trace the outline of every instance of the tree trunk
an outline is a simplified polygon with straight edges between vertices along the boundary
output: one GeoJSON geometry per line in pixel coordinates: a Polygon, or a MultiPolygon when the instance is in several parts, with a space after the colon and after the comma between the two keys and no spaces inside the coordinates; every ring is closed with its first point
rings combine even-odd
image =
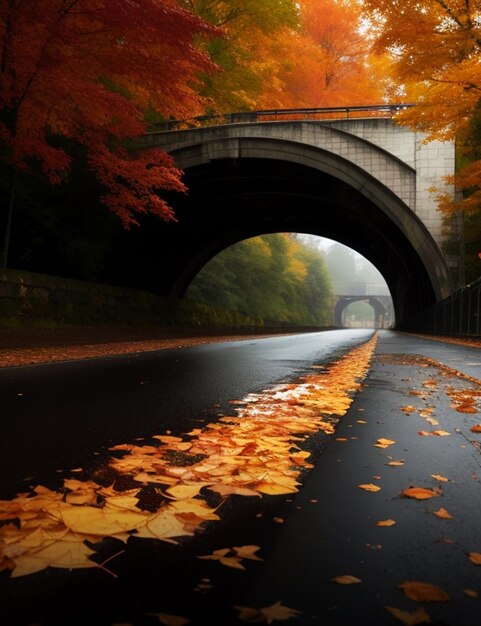
{"type": "Polygon", "coordinates": [[[0,256],[0,265],[2,269],[7,268],[8,256],[10,244],[10,238],[14,205],[16,188],[18,176],[18,172],[17,168],[14,168],[12,178],[12,182],[10,188],[8,207],[2,249],[0,256]]]}

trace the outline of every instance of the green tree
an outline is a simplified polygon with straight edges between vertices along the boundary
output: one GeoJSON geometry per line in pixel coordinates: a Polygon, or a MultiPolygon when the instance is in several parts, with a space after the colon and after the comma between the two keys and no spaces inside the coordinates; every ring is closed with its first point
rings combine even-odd
{"type": "Polygon", "coordinates": [[[330,282],[323,258],[319,253],[292,239],[285,234],[278,233],[247,239],[227,248],[211,260],[199,273],[187,291],[187,299],[238,312],[249,317],[261,320],[267,324],[314,325],[329,325],[332,318],[332,292],[330,282]]]}

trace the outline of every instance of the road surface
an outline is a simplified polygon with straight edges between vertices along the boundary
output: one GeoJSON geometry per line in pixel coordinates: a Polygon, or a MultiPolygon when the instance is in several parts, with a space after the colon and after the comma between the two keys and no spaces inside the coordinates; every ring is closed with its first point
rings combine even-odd
{"type": "MultiPolygon", "coordinates": [[[[234,626],[247,623],[327,624],[337,626],[415,623],[479,626],[481,611],[481,434],[470,429],[481,423],[481,351],[382,330],[367,376],[332,435],[320,431],[290,442],[300,466],[297,487],[289,493],[235,494],[225,497],[211,520],[199,524],[192,513],[183,516],[196,530],[173,541],[134,537],[107,539],[95,547],[98,568],[70,569],[56,566],[15,578],[9,569],[1,573],[2,622],[8,626],[155,625],[208,624],[214,626],[234,626]],[[411,487],[433,494],[423,501],[405,495],[411,487]]],[[[335,362],[372,337],[372,331],[350,330],[253,340],[91,360],[1,370],[2,425],[1,462],[3,499],[11,503],[20,491],[33,496],[32,488],[41,484],[64,499],[55,511],[73,510],[62,487],[64,479],[87,481],[108,476],[99,471],[109,459],[123,454],[109,449],[119,444],[151,445],[151,436],[188,438],[186,433],[205,432],[208,424],[223,424],[221,415],[233,415],[237,402],[285,383],[302,384],[306,376],[327,371],[317,366],[335,362]]],[[[144,495],[143,505],[150,510],[158,498],[168,497],[169,484],[157,485],[144,495]]],[[[178,447],[176,463],[186,469],[188,456],[178,447]]],[[[262,433],[274,450],[282,448],[282,438],[274,440],[262,433]]],[[[342,388],[342,378],[332,378],[331,387],[342,388]]],[[[219,500],[206,497],[212,511],[219,500]]],[[[205,457],[191,457],[189,463],[202,463],[205,457]]],[[[99,499],[87,509],[100,510],[99,499]]]]}

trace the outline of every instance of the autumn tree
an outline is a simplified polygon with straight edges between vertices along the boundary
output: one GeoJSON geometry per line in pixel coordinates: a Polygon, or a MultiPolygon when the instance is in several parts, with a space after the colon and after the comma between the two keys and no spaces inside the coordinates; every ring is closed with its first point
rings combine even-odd
{"type": "Polygon", "coordinates": [[[199,95],[198,73],[212,71],[216,68],[207,55],[195,43],[219,33],[198,17],[169,0],[6,0],[0,4],[0,143],[2,163],[11,170],[12,182],[2,260],[5,267],[16,179],[34,162],[39,163],[51,183],[60,183],[68,174],[71,158],[66,147],[70,140],[85,146],[89,165],[95,172],[105,191],[103,198],[105,205],[118,216],[126,227],[137,223],[137,215],[151,213],[166,221],[173,219],[172,209],[158,194],[159,190],[184,191],[181,175],[168,155],[158,149],[135,152],[129,140],[145,131],[144,112],[152,108],[166,117],[192,115],[202,111],[204,100],[199,95]]]}
{"type": "Polygon", "coordinates": [[[210,112],[226,112],[262,109],[265,102],[264,94],[280,85],[277,76],[283,56],[272,55],[271,41],[280,41],[287,51],[291,43],[290,37],[298,26],[297,3],[293,0],[227,0],[221,2],[217,0],[179,0],[181,5],[221,30],[222,36],[209,41],[207,49],[214,62],[223,69],[221,73],[212,73],[203,77],[204,83],[201,93],[210,100],[210,112]]]}
{"type": "Polygon", "coordinates": [[[314,107],[368,104],[376,104],[382,101],[383,80],[379,60],[371,54],[371,40],[366,29],[360,3],[353,0],[301,0],[298,4],[299,16],[299,29],[271,43],[271,55],[280,59],[281,66],[278,75],[279,82],[269,85],[272,98],[289,107],[314,107]]]}
{"type": "Polygon", "coordinates": [[[455,138],[457,142],[459,169],[454,177],[446,182],[455,182],[462,198],[455,201],[445,195],[440,197],[440,206],[447,216],[462,211],[470,218],[481,211],[481,137],[478,131],[480,119],[481,75],[479,63],[481,48],[481,0],[428,0],[422,3],[415,0],[365,0],[365,5],[370,11],[370,17],[378,33],[377,49],[390,51],[399,88],[407,98],[418,105],[399,116],[399,121],[427,134],[428,139],[450,140],[455,138]]]}

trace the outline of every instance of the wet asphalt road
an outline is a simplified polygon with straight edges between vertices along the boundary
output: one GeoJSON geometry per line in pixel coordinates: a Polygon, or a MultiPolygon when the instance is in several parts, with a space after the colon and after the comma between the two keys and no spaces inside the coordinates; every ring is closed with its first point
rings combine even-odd
{"type": "Polygon", "coordinates": [[[373,331],[359,330],[339,331],[232,342],[80,361],[0,369],[0,390],[2,421],[2,434],[0,446],[2,495],[18,488],[25,478],[46,476],[56,470],[83,467],[93,452],[106,447],[170,429],[177,431],[190,430],[201,415],[217,404],[223,404],[292,377],[309,368],[312,363],[326,362],[371,336],[373,331]]]}
{"type": "MultiPolygon", "coordinates": [[[[411,360],[383,360],[382,355],[424,355],[476,378],[481,378],[481,351],[382,331],[369,374],[333,438],[319,438],[314,464],[295,497],[230,498],[219,523],[177,546],[137,539],[115,562],[116,579],[100,570],[74,571],[49,570],[18,579],[0,578],[0,592],[5,626],[37,624],[44,626],[108,626],[112,624],[150,626],[164,622],[150,612],[187,616],[193,625],[232,626],[242,624],[232,606],[267,607],[279,601],[301,613],[287,622],[294,625],[371,626],[400,624],[384,607],[389,606],[412,612],[421,605],[437,626],[479,626],[481,622],[481,568],[468,559],[469,552],[481,552],[481,454],[470,425],[481,422],[481,414],[461,414],[453,410],[445,390],[449,384],[478,389],[476,383],[445,375],[438,368],[411,360]],[[245,573],[194,558],[224,546],[261,545],[262,563],[253,562],[245,573]],[[398,584],[416,579],[440,586],[451,596],[448,602],[416,602],[406,597],[398,584]],[[400,497],[400,491],[411,486],[439,487],[432,475],[449,477],[435,503],[400,497]],[[450,436],[421,436],[417,433],[428,426],[418,412],[427,405],[435,407],[433,414],[450,436]],[[439,385],[426,401],[411,394],[429,378],[439,385]],[[339,586],[329,579],[342,574],[357,576],[362,583],[339,586]],[[357,484],[374,482],[382,487],[376,494],[357,488],[357,484]],[[397,442],[385,450],[373,446],[380,436],[397,442]],[[431,513],[442,506],[454,517],[443,521],[431,513]],[[204,592],[194,591],[201,579],[208,577],[212,588],[204,592]],[[389,527],[376,527],[377,521],[389,518],[397,523],[389,527]],[[401,467],[387,467],[389,458],[406,460],[401,467]],[[409,403],[418,409],[408,414],[400,409],[409,403]],[[465,589],[478,593],[477,597],[465,594],[465,589]]],[[[228,401],[295,377],[313,364],[329,361],[372,336],[370,331],[338,331],[326,333],[264,339],[70,363],[0,370],[2,409],[1,471],[2,495],[8,498],[28,484],[56,482],[58,471],[89,466],[108,446],[163,431],[185,432],[207,417],[211,420],[228,401]]]]}

